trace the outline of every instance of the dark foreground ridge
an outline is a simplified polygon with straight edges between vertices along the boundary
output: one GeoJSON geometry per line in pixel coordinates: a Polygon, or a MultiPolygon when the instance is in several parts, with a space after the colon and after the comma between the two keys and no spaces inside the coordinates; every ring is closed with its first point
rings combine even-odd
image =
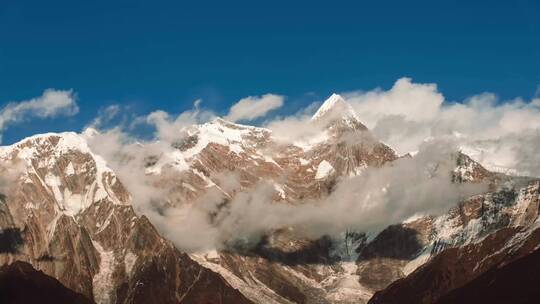
{"type": "Polygon", "coordinates": [[[386,289],[376,292],[368,304],[414,304],[487,303],[516,303],[520,304],[537,303],[540,296],[540,290],[537,285],[540,275],[540,249],[536,249],[540,238],[540,229],[533,230],[527,241],[521,246],[513,248],[507,245],[509,240],[512,240],[518,230],[517,228],[506,228],[493,233],[480,243],[468,245],[464,247],[447,249],[407,277],[400,279],[389,285],[386,289]]]}
{"type": "Polygon", "coordinates": [[[462,287],[454,290],[435,303],[438,304],[463,303],[484,303],[501,304],[505,303],[524,304],[538,303],[540,296],[540,290],[537,285],[540,280],[540,249],[527,256],[499,268],[494,267],[474,280],[462,287]]]}
{"type": "Polygon", "coordinates": [[[18,261],[11,264],[0,267],[0,303],[5,304],[32,304],[36,303],[43,304],[49,303],[62,304],[74,304],[72,303],[88,304],[95,303],[82,295],[67,288],[54,278],[48,276],[42,272],[36,270],[28,263],[18,261]]]}

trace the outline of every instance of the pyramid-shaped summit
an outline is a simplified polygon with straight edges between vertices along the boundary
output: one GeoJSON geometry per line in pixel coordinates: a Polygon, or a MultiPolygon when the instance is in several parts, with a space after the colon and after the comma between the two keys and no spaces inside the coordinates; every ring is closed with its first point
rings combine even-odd
{"type": "Polygon", "coordinates": [[[321,119],[326,116],[330,114],[343,114],[343,116],[352,116],[356,118],[356,115],[350,104],[348,104],[340,94],[333,93],[320,107],[317,111],[312,118],[314,120],[321,119]]]}
{"type": "Polygon", "coordinates": [[[360,121],[351,105],[339,94],[333,93],[320,107],[317,111],[312,117],[312,121],[318,122],[322,122],[329,125],[334,126],[337,122],[341,127],[345,127],[355,129],[367,129],[360,121]]]}

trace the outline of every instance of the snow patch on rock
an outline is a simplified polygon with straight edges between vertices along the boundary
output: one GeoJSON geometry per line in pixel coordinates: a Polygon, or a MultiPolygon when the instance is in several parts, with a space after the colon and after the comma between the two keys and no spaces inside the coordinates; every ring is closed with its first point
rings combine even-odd
{"type": "Polygon", "coordinates": [[[323,179],[327,177],[333,173],[335,171],[333,167],[328,161],[324,160],[321,162],[320,162],[317,168],[315,179],[319,179],[317,180],[323,179]]]}
{"type": "Polygon", "coordinates": [[[113,288],[112,277],[114,268],[115,260],[113,251],[106,251],[99,243],[94,241],[93,244],[96,249],[100,255],[100,259],[99,272],[94,275],[93,280],[93,292],[96,303],[101,304],[110,304],[112,300],[111,297],[111,293],[113,288]]]}
{"type": "Polygon", "coordinates": [[[125,254],[124,262],[126,273],[130,277],[134,266],[137,259],[137,256],[133,253],[131,251],[127,251],[126,256],[125,254]]]}
{"type": "Polygon", "coordinates": [[[74,175],[75,173],[75,172],[72,162],[69,162],[68,166],[66,166],[65,171],[66,176],[74,175]]]}

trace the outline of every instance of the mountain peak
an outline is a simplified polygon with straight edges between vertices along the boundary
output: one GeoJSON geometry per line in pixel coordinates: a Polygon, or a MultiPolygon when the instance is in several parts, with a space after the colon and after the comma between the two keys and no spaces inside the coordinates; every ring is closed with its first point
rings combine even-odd
{"type": "Polygon", "coordinates": [[[321,122],[325,124],[335,125],[336,121],[341,127],[339,128],[354,129],[356,130],[361,129],[367,129],[359,120],[354,110],[350,104],[339,94],[333,93],[320,107],[317,111],[312,117],[311,120],[315,122],[321,122]]]}
{"type": "Polygon", "coordinates": [[[313,114],[312,120],[319,120],[325,117],[332,116],[337,116],[345,118],[353,118],[357,120],[357,117],[351,105],[345,101],[345,100],[340,94],[333,93],[320,107],[314,115],[313,114]]]}
{"type": "MultiPolygon", "coordinates": [[[[334,93],[328,98],[324,102],[313,116],[311,120],[316,120],[320,119],[325,116],[329,113],[333,113],[341,112],[345,110],[348,112],[352,111],[352,107],[345,101],[341,95],[334,93]]],[[[354,112],[350,112],[353,114],[354,116],[354,112]]]]}

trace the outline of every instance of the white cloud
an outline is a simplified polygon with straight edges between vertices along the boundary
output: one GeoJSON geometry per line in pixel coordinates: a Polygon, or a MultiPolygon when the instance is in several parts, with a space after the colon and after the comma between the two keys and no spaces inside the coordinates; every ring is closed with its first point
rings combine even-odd
{"type": "MultiPolygon", "coordinates": [[[[361,175],[350,178],[340,179],[331,195],[318,200],[305,201],[301,204],[279,204],[274,202],[275,189],[270,181],[264,181],[252,188],[241,188],[238,175],[231,171],[221,177],[231,184],[237,184],[236,189],[228,189],[235,194],[230,204],[223,206],[224,194],[215,188],[210,188],[207,193],[190,204],[172,207],[162,206],[156,208],[155,201],[146,200],[137,205],[138,211],[143,213],[170,239],[180,248],[187,251],[194,251],[239,244],[250,246],[257,243],[260,237],[273,230],[289,227],[300,237],[318,238],[324,235],[336,236],[346,230],[365,231],[376,232],[391,224],[400,222],[417,213],[440,214],[465,197],[485,191],[484,185],[453,184],[449,172],[455,164],[450,156],[454,150],[451,141],[434,141],[424,145],[415,158],[402,158],[391,164],[378,168],[369,168],[361,175]]],[[[161,192],[147,188],[148,194],[141,185],[141,179],[136,179],[137,189],[144,199],[161,192]]]]}
{"type": "MultiPolygon", "coordinates": [[[[540,146],[540,99],[536,97],[529,101],[518,98],[510,100],[499,100],[495,94],[487,92],[471,96],[460,102],[447,101],[435,84],[414,83],[410,78],[400,78],[388,91],[378,88],[368,91],[355,91],[342,94],[354,109],[361,122],[365,124],[378,139],[392,147],[400,154],[417,151],[426,139],[454,136],[462,148],[467,148],[474,158],[489,168],[498,170],[515,169],[515,173],[526,175],[540,176],[540,166],[533,165],[538,158],[536,152],[540,146]]],[[[266,122],[265,126],[273,131],[275,138],[288,142],[302,142],[321,134],[322,130],[312,123],[309,114],[303,111],[286,117],[278,117],[266,122]]]]}
{"type": "Polygon", "coordinates": [[[0,131],[5,130],[9,125],[19,123],[31,117],[46,118],[51,118],[61,116],[72,116],[78,113],[79,109],[72,90],[62,90],[46,89],[42,95],[42,96],[31,99],[18,102],[9,102],[4,108],[0,110],[0,131]]]}
{"type": "Polygon", "coordinates": [[[401,154],[417,150],[426,138],[436,138],[449,135],[457,136],[461,146],[474,146],[482,151],[482,160],[489,159],[489,164],[495,166],[510,166],[522,173],[540,176],[540,171],[525,168],[521,165],[526,160],[537,159],[532,155],[528,155],[524,146],[536,145],[540,146],[540,142],[528,142],[522,138],[530,139],[540,128],[540,109],[538,99],[534,99],[528,102],[520,98],[501,102],[494,93],[483,93],[472,96],[459,103],[446,101],[435,84],[414,84],[410,78],[400,78],[390,90],[377,89],[366,92],[350,92],[345,94],[347,101],[353,106],[361,121],[371,129],[375,136],[395,149],[401,154]]]}
{"type": "Polygon", "coordinates": [[[96,128],[96,129],[104,127],[104,125],[111,122],[120,112],[122,107],[121,106],[117,104],[113,104],[99,110],[98,115],[89,125],[84,128],[96,128]]]}
{"type": "Polygon", "coordinates": [[[250,96],[242,99],[233,105],[230,109],[228,114],[223,118],[231,121],[238,121],[243,120],[248,121],[253,120],[257,118],[265,116],[267,113],[280,107],[283,105],[284,97],[279,95],[270,94],[266,94],[261,96],[250,96]]]}
{"type": "Polygon", "coordinates": [[[391,89],[387,91],[377,89],[366,92],[353,92],[345,95],[346,100],[353,105],[356,111],[360,116],[363,123],[371,127],[382,117],[395,115],[405,117],[407,120],[419,122],[433,120],[439,112],[439,110],[444,101],[443,95],[437,91],[437,86],[434,84],[413,84],[410,78],[402,78],[397,80],[391,89]]]}
{"type": "Polygon", "coordinates": [[[193,102],[193,109],[183,112],[175,117],[164,111],[159,110],[151,113],[143,119],[148,124],[153,125],[156,129],[156,134],[157,139],[172,142],[185,135],[181,133],[182,128],[206,122],[216,117],[214,113],[210,111],[201,109],[200,106],[202,100],[199,99],[193,102]]]}
{"type": "MultiPolygon", "coordinates": [[[[156,127],[156,141],[139,141],[118,128],[95,136],[90,141],[91,148],[105,158],[132,194],[135,209],[149,218],[163,234],[184,250],[199,250],[223,246],[232,240],[256,241],[266,232],[285,227],[292,227],[301,235],[314,238],[324,235],[338,234],[346,229],[365,231],[378,231],[387,225],[399,222],[415,214],[440,214],[465,197],[483,191],[482,187],[452,183],[450,173],[456,161],[449,156],[461,145],[471,148],[477,159],[492,166],[514,168],[522,173],[540,176],[540,107],[537,100],[528,102],[518,98],[501,103],[493,93],[477,94],[459,103],[447,102],[434,84],[417,84],[403,77],[389,90],[376,89],[368,92],[350,92],[344,95],[357,112],[358,116],[372,131],[375,136],[402,153],[419,150],[414,158],[401,158],[391,164],[378,168],[367,168],[360,176],[340,179],[329,197],[300,204],[277,204],[272,200],[275,192],[273,185],[264,182],[253,188],[240,188],[237,172],[225,172],[222,177],[228,183],[222,187],[235,195],[230,204],[223,206],[223,192],[210,190],[196,201],[181,206],[171,207],[165,204],[169,189],[157,186],[156,176],[145,174],[145,160],[147,156],[164,155],[172,151],[171,143],[183,136],[180,131],[183,127],[207,121],[215,116],[212,112],[199,109],[200,101],[195,101],[193,109],[174,116],[163,111],[156,111],[145,117],[143,121],[156,127]]],[[[301,140],[319,135],[323,131],[311,122],[312,107],[293,115],[270,120],[266,124],[277,138],[287,141],[301,140]]],[[[269,112],[258,110],[263,114],[246,117],[248,111],[239,106],[234,114],[239,119],[253,119],[269,112]]],[[[233,106],[229,115],[233,114],[233,108],[239,104],[255,108],[262,96],[233,106]]]]}
{"type": "Polygon", "coordinates": [[[314,137],[322,131],[321,129],[311,123],[311,116],[304,114],[298,114],[282,118],[276,118],[265,123],[265,127],[272,130],[274,138],[279,141],[286,142],[296,142],[309,141],[309,139],[314,137]]]}

